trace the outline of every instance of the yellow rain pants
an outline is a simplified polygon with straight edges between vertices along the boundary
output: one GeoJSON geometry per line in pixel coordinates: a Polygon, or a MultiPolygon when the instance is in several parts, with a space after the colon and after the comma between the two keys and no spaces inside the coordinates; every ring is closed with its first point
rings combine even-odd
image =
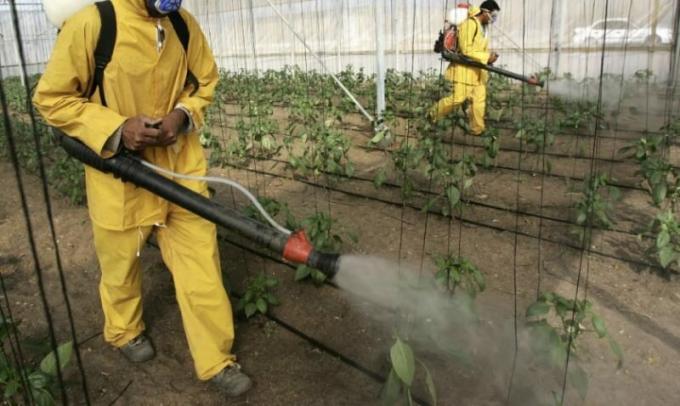
{"type": "MultiPolygon", "coordinates": [[[[85,96],[90,88],[94,70],[94,53],[101,26],[100,18],[95,6],[88,6],[65,22],[59,34],[51,58],[37,87],[33,102],[48,124],[81,141],[104,158],[110,155],[104,148],[107,141],[127,119],[139,115],[160,119],[176,108],[184,109],[191,117],[192,131],[179,137],[177,143],[168,147],[148,147],[141,153],[144,159],[174,172],[193,175],[205,175],[207,166],[197,131],[203,126],[204,110],[211,102],[218,79],[217,67],[209,46],[195,18],[185,10],[180,11],[190,31],[189,52],[185,52],[168,18],[152,18],[147,13],[144,0],[112,0],[117,16],[117,39],[112,58],[104,73],[104,89],[108,106],[103,106],[96,91],[91,100],[85,96]],[[195,93],[184,86],[188,69],[196,76],[200,86],[195,93]],[[159,44],[159,31],[164,31],[165,40],[159,44]]],[[[137,250],[156,224],[165,224],[158,231],[164,261],[172,273],[185,329],[198,378],[208,380],[234,359],[230,349],[234,338],[231,308],[222,285],[214,226],[199,218],[181,210],[149,192],[86,166],[86,181],[88,208],[94,227],[96,250],[102,271],[101,292],[105,321],[105,338],[114,346],[122,346],[143,330],[140,280],[137,250]]],[[[208,193],[205,182],[179,182],[199,193],[208,193]]]]}
{"type": "MultiPolygon", "coordinates": [[[[452,95],[445,97],[432,107],[430,114],[435,121],[444,117],[458,108],[467,100],[471,101],[470,118],[470,128],[473,135],[481,135],[485,129],[486,93],[486,86],[488,79],[488,73],[479,68],[450,64],[445,74],[446,79],[453,82],[453,88],[452,95]]],[[[460,51],[470,59],[487,64],[490,56],[488,49],[488,40],[479,21],[474,17],[480,10],[476,7],[470,7],[469,18],[460,25],[458,36],[460,51]]]]}

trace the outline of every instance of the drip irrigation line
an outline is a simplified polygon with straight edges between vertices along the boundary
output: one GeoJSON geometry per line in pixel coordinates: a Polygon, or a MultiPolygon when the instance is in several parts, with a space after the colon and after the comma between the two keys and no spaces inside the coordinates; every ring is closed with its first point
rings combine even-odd
{"type": "MultiPolygon", "coordinates": [[[[478,207],[491,209],[512,214],[516,214],[527,217],[556,222],[562,224],[576,226],[576,224],[570,220],[543,214],[522,210],[518,210],[470,199],[461,199],[466,203],[478,207]]],[[[354,175],[350,177],[346,175],[339,175],[323,172],[325,174],[329,176],[335,176],[350,181],[355,181],[374,184],[374,179],[365,178],[354,175]]],[[[639,234],[635,232],[613,227],[608,229],[593,225],[594,230],[609,232],[614,232],[632,236],[639,237],[639,234]]],[[[436,197],[441,195],[430,190],[420,189],[413,189],[413,191],[423,195],[436,197]]],[[[387,181],[381,185],[393,189],[402,189],[401,185],[387,181]]],[[[280,176],[287,179],[291,178],[276,173],[262,170],[262,173],[272,176],[280,176]]],[[[286,165],[287,161],[270,159],[273,163],[286,165]]],[[[234,168],[245,170],[258,170],[254,168],[252,169],[244,167],[233,165],[234,168]]],[[[320,188],[325,188],[325,186],[317,183],[311,182],[310,184],[320,188]]],[[[654,238],[642,235],[642,239],[652,239],[654,238]]],[[[372,197],[367,195],[361,195],[369,199],[372,197]]],[[[305,176],[296,175],[299,179],[305,176]]],[[[230,166],[233,164],[225,164],[230,166]]]]}
{"type": "MultiPolygon", "coordinates": [[[[665,274],[667,270],[657,265],[628,258],[621,257],[596,250],[591,250],[590,252],[604,258],[608,258],[640,267],[648,268],[665,274]]],[[[335,192],[341,193],[345,195],[398,207],[402,207],[402,203],[396,202],[390,200],[368,196],[358,193],[336,188],[330,188],[335,192]]],[[[293,178],[284,175],[263,171],[263,174],[269,176],[290,181],[293,180],[307,185],[321,188],[322,186],[303,178],[297,176],[293,178]]],[[[468,224],[501,232],[513,232],[513,230],[497,226],[486,224],[478,221],[467,219],[462,219],[463,222],[468,224]]],[[[562,242],[544,237],[542,241],[577,250],[580,250],[580,246],[562,242]]],[[[405,206],[421,213],[422,207],[407,203],[404,203],[405,206]]],[[[519,230],[518,235],[533,239],[537,236],[519,230]]],[[[429,209],[431,213],[445,218],[449,217],[440,211],[429,209]]],[[[243,169],[231,164],[224,164],[233,168],[248,171],[252,171],[252,169],[243,169]]],[[[461,219],[457,216],[456,219],[461,219]]]]}
{"type": "Polygon", "coordinates": [[[109,406],[111,406],[115,405],[118,400],[122,398],[122,397],[132,384],[133,382],[133,380],[129,380],[127,384],[125,386],[118,394],[109,404],[109,406]]]}
{"type": "MultiPolygon", "coordinates": [[[[589,260],[591,249],[590,239],[592,235],[592,219],[588,219],[584,227],[582,241],[582,245],[579,263],[579,267],[574,295],[574,302],[572,310],[571,325],[575,325],[576,311],[578,300],[580,284],[583,270],[583,262],[586,252],[589,260]]],[[[604,23],[604,35],[602,43],[602,51],[600,63],[601,63],[599,77],[598,101],[597,105],[598,111],[602,108],[604,68],[606,49],[607,30],[609,11],[609,0],[605,0],[604,23]]],[[[568,334],[566,359],[564,369],[562,388],[560,399],[560,405],[563,405],[565,399],[568,373],[572,352],[572,347],[574,338],[573,334],[568,334]]],[[[597,116],[591,156],[595,156],[598,146],[597,140],[599,116],[597,116]]],[[[591,159],[590,177],[594,176],[595,170],[595,159],[591,159]]],[[[585,284],[587,290],[589,272],[587,272],[585,284]]]]}
{"type": "MultiPolygon", "coordinates": [[[[45,206],[51,240],[54,250],[61,291],[64,300],[69,326],[71,339],[81,380],[81,384],[86,405],[91,404],[90,400],[85,371],[77,341],[77,333],[71,306],[58,242],[55,229],[46,173],[43,161],[41,148],[34,110],[31,105],[31,99],[29,89],[30,84],[27,73],[26,61],[16,5],[16,1],[10,0],[14,32],[16,37],[20,64],[22,65],[22,73],[26,95],[27,110],[30,118],[33,138],[42,188],[42,192],[45,206]]],[[[55,356],[59,382],[62,387],[62,400],[67,404],[67,397],[61,371],[60,358],[55,356]]],[[[52,326],[50,326],[50,337],[56,355],[57,345],[52,326]]],[[[41,271],[39,277],[39,286],[43,285],[41,271]]],[[[49,308],[45,297],[45,308],[49,308]]],[[[7,103],[3,95],[3,104],[7,103]]],[[[52,322],[49,316],[47,322],[52,322]]],[[[41,286],[41,297],[43,292],[41,286]]]]}
{"type": "MultiPolygon", "coordinates": [[[[552,173],[547,171],[539,171],[528,169],[521,169],[521,172],[533,175],[539,174],[547,177],[580,182],[587,180],[582,177],[552,173]]],[[[649,192],[646,188],[623,183],[614,180],[608,183],[608,184],[621,189],[649,192]]],[[[547,156],[569,159],[579,159],[589,161],[591,157],[584,157],[546,152],[547,156]]],[[[480,149],[485,147],[474,144],[468,144],[464,142],[456,142],[442,141],[443,145],[469,147],[480,149]]],[[[388,152],[384,149],[363,145],[355,145],[354,147],[370,152],[388,152]]],[[[493,168],[505,170],[516,171],[517,167],[512,167],[500,164],[494,164],[493,168]]],[[[500,151],[521,153],[520,149],[514,149],[501,147],[500,151]]],[[[635,161],[618,160],[614,163],[635,165],[635,161]]],[[[523,151],[524,155],[537,155],[540,157],[537,152],[523,151]]],[[[605,158],[597,158],[597,160],[605,162],[610,162],[605,158]]],[[[394,135],[395,139],[407,137],[398,135],[394,135]]],[[[269,161],[282,162],[271,157],[269,161]]],[[[230,129],[234,129],[237,127],[226,127],[230,129]]],[[[680,169],[680,167],[673,166],[673,168],[680,169]]],[[[350,128],[351,132],[355,130],[350,128]]]]}

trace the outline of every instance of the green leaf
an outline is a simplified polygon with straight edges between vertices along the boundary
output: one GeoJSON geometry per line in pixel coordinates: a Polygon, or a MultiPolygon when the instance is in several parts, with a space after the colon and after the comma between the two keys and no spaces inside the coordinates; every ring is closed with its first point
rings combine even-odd
{"type": "Polygon", "coordinates": [[[370,140],[370,144],[377,144],[381,142],[385,137],[386,133],[385,131],[378,131],[375,136],[370,140]]]}
{"type": "Polygon", "coordinates": [[[593,315],[592,318],[592,324],[595,330],[599,337],[600,338],[604,338],[607,334],[607,330],[603,319],[597,315],[593,315]]]}
{"type": "Polygon", "coordinates": [[[670,234],[667,230],[663,230],[658,234],[656,242],[657,249],[661,249],[669,244],[671,239],[670,234]]]}
{"type": "Polygon", "coordinates": [[[41,389],[47,387],[49,383],[49,377],[44,373],[40,371],[32,372],[28,377],[29,384],[32,389],[41,389]]]}
{"type": "Polygon", "coordinates": [[[436,387],[431,373],[425,364],[421,361],[418,361],[423,368],[425,372],[425,380],[428,391],[432,400],[432,405],[435,406],[437,405],[437,396],[436,387]]]}
{"type": "Polygon", "coordinates": [[[58,354],[56,357],[54,351],[50,352],[40,363],[40,370],[47,375],[52,377],[57,376],[57,356],[59,360],[59,365],[62,371],[67,365],[70,361],[73,349],[73,346],[71,341],[59,345],[56,352],[58,354]]]}
{"type": "Polygon", "coordinates": [[[534,303],[528,307],[526,313],[526,317],[532,317],[546,315],[550,310],[550,305],[547,303],[539,301],[534,303]]]}
{"type": "Polygon", "coordinates": [[[267,302],[262,298],[258,298],[256,305],[258,311],[263,314],[266,314],[267,310],[267,302]]]}
{"type": "Polygon", "coordinates": [[[666,245],[658,251],[659,259],[660,263],[663,268],[666,268],[674,261],[675,257],[675,253],[672,247],[668,245],[666,245]]]}
{"type": "Polygon", "coordinates": [[[579,394],[582,400],[586,400],[585,399],[588,389],[589,382],[588,381],[588,377],[585,371],[579,366],[574,363],[572,363],[568,375],[570,381],[574,386],[579,394]]]}
{"type": "Polygon", "coordinates": [[[391,406],[396,404],[399,399],[402,385],[393,367],[389,375],[382,392],[382,396],[383,404],[387,406],[391,406]]]}
{"type": "Polygon", "coordinates": [[[295,275],[295,281],[300,281],[305,279],[309,277],[311,273],[311,268],[310,268],[306,266],[302,265],[297,268],[295,275]]]}
{"type": "Polygon", "coordinates": [[[620,368],[622,367],[624,359],[624,355],[622,350],[620,346],[616,340],[612,337],[608,335],[608,340],[611,351],[613,352],[617,359],[617,367],[620,368]]]}
{"type": "Polygon", "coordinates": [[[247,303],[245,307],[245,312],[246,318],[249,318],[255,314],[257,310],[257,306],[253,303],[247,303]]]}
{"type": "Polygon", "coordinates": [[[653,190],[653,197],[655,204],[659,205],[660,204],[665,200],[667,193],[667,186],[665,182],[661,182],[661,183],[656,184],[653,190]]]}
{"type": "Polygon", "coordinates": [[[460,192],[458,188],[452,185],[447,188],[446,192],[448,200],[450,205],[453,206],[457,205],[460,200],[461,193],[460,192]]]}
{"type": "Polygon", "coordinates": [[[395,372],[399,378],[405,385],[410,387],[413,381],[415,370],[415,359],[412,350],[409,346],[398,338],[392,347],[390,353],[391,361],[395,372]]]}

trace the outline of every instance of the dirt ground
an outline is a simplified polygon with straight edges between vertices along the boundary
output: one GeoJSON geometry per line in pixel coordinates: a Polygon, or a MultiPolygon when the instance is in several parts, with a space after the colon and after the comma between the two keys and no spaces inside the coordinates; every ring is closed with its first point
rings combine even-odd
{"type": "MultiPolygon", "coordinates": [[[[568,389],[565,405],[671,405],[680,403],[677,382],[680,371],[680,297],[677,274],[665,278],[643,263],[654,263],[644,252],[634,233],[653,214],[628,162],[612,163],[611,169],[624,186],[622,199],[616,203],[615,230],[596,230],[590,255],[575,248],[568,224],[575,184],[564,179],[581,165],[572,157],[554,165],[558,176],[543,176],[530,167],[518,177],[515,171],[500,168],[478,174],[472,201],[462,214],[463,222],[420,211],[428,189],[425,181],[412,207],[402,207],[397,178],[389,180],[396,185],[376,190],[369,181],[383,158],[383,153],[354,148],[351,155],[358,168],[357,179],[336,184],[332,191],[292,178],[279,161],[258,162],[245,169],[213,169],[211,173],[235,179],[261,195],[287,202],[298,219],[327,207],[341,223],[341,232],[358,234],[359,243],[347,245],[346,250],[417,264],[449,249],[471,259],[487,277],[488,290],[479,296],[480,332],[506,331],[495,327],[511,325],[516,304],[522,324],[524,309],[535,299],[537,288],[573,297],[580,267],[588,277],[587,293],[626,355],[623,367],[619,369],[605,341],[586,338],[579,349],[579,358],[590,378],[589,394],[582,402],[572,387],[568,389]],[[519,190],[519,208],[526,213],[517,218],[511,213],[519,190]]],[[[238,322],[235,353],[257,385],[241,398],[227,401],[195,379],[169,274],[153,246],[143,252],[146,321],[159,356],[143,366],[131,365],[104,343],[100,333],[103,321],[97,290],[99,275],[86,208],[69,206],[64,200],[53,197],[55,226],[93,404],[357,405],[376,404],[388,369],[387,356],[397,316],[393,311],[330,285],[317,286],[293,282],[293,268],[250,252],[258,250],[236,236],[224,232],[222,252],[224,271],[234,302],[248,277],[261,272],[277,276],[283,284],[275,291],[283,303],[272,310],[271,317],[238,322]]],[[[505,405],[513,357],[512,341],[480,336],[474,359],[480,361],[469,366],[427,348],[415,349],[434,374],[440,405],[505,405]]],[[[7,191],[0,197],[0,264],[15,318],[23,320],[22,332],[28,340],[40,341],[47,335],[17,189],[10,164],[1,163],[0,189],[7,191]]],[[[25,185],[52,311],[55,316],[59,342],[70,339],[38,178],[25,176],[25,185]]],[[[554,378],[523,364],[523,347],[517,360],[516,380],[510,405],[534,405],[555,387],[554,378]]],[[[565,136],[553,147],[555,153],[576,154],[587,139],[565,136]]],[[[70,399],[76,404],[84,402],[76,369],[73,365],[67,373],[70,399]]],[[[502,150],[503,163],[512,169],[522,157],[502,150]]],[[[216,199],[226,205],[233,205],[230,192],[218,188],[216,199]]],[[[600,150],[607,158],[617,147],[606,142],[600,150]]],[[[514,141],[507,131],[503,139],[504,148],[512,150],[514,141]]],[[[357,145],[364,134],[348,131],[357,145]]],[[[429,400],[420,386],[415,391],[420,399],[429,400]]],[[[475,141],[455,138],[451,140],[471,146],[475,141]]]]}

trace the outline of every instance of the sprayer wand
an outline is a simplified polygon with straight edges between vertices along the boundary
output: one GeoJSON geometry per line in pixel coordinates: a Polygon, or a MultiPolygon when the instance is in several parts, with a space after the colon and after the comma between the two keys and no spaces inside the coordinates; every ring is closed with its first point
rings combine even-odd
{"type": "Polygon", "coordinates": [[[514,72],[499,68],[476,61],[472,60],[465,56],[458,53],[447,51],[442,52],[442,57],[448,61],[457,64],[472,67],[483,69],[507,77],[527,83],[527,84],[537,86],[542,88],[544,85],[544,81],[541,81],[535,77],[528,77],[514,72]]]}
{"type": "Polygon", "coordinates": [[[237,232],[250,240],[279,254],[287,261],[297,264],[303,264],[319,270],[331,279],[337,273],[340,256],[336,254],[321,253],[312,246],[303,230],[292,232],[277,224],[265,211],[254,196],[236,182],[220,178],[206,177],[195,177],[175,173],[148,163],[136,155],[124,150],[109,159],[103,159],[80,141],[54,129],[56,135],[61,145],[68,154],[87,165],[102,172],[112,174],[123,181],[132,183],[215,224],[237,232]],[[159,172],[177,178],[201,180],[224,183],[242,192],[253,202],[270,224],[265,224],[246,216],[235,210],[221,206],[208,198],[177,183],[163,176],[159,172]]]}

